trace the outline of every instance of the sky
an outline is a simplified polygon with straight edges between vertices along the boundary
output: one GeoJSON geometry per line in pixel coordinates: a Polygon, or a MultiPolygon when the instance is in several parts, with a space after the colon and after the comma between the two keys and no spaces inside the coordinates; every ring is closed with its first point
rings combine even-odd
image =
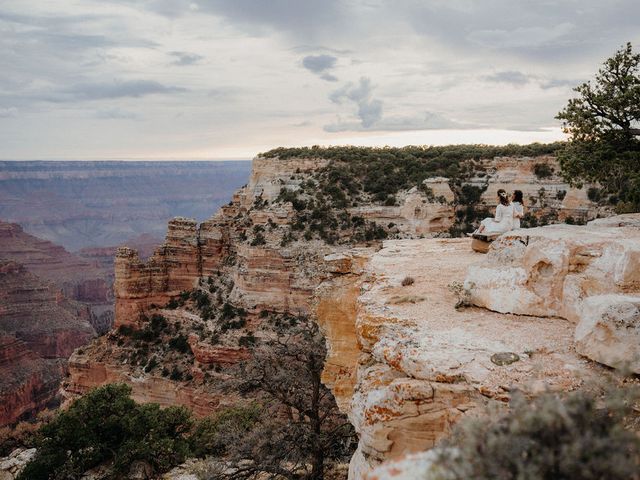
{"type": "Polygon", "coordinates": [[[384,145],[472,143],[492,144],[546,142],[564,138],[555,116],[573,94],[572,88],[593,77],[602,62],[628,41],[640,48],[640,0],[73,0],[1,0],[0,5],[0,159],[244,159],[278,146],[323,145],[384,145]]]}

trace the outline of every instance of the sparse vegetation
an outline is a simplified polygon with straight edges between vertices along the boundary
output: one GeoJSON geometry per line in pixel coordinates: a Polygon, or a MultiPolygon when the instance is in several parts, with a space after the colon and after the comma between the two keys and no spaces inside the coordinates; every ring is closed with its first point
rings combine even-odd
{"type": "Polygon", "coordinates": [[[514,395],[508,413],[492,411],[486,416],[465,420],[456,429],[452,438],[446,441],[438,462],[446,473],[445,478],[452,480],[506,480],[521,479],[538,480],[555,479],[590,480],[636,480],[640,478],[640,436],[624,427],[625,419],[634,414],[633,408],[638,400],[637,392],[626,390],[613,390],[615,394],[601,398],[583,391],[573,392],[565,397],[548,393],[529,401],[521,394],[514,395]]]}
{"type": "Polygon", "coordinates": [[[554,173],[554,169],[546,163],[536,163],[533,168],[535,176],[539,179],[546,179],[551,177],[554,173]]]}

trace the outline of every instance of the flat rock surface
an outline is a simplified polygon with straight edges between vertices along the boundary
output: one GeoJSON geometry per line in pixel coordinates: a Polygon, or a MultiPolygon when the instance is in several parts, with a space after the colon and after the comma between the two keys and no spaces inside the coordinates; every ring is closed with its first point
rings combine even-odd
{"type": "Polygon", "coordinates": [[[458,298],[449,286],[464,279],[468,266],[482,259],[484,255],[470,251],[468,239],[393,240],[384,243],[384,248],[373,257],[369,266],[372,279],[367,286],[368,290],[359,299],[370,316],[394,319],[371,346],[373,355],[380,361],[393,364],[408,375],[415,378],[435,381],[457,377],[480,387],[485,391],[495,392],[516,387],[527,390],[538,390],[545,387],[567,389],[577,386],[592,368],[589,362],[579,356],[573,346],[574,325],[565,319],[502,314],[475,307],[454,308],[458,298]],[[500,367],[491,361],[492,356],[501,353],[516,353],[520,360],[500,367]],[[413,285],[401,286],[404,277],[413,277],[413,285]]]}

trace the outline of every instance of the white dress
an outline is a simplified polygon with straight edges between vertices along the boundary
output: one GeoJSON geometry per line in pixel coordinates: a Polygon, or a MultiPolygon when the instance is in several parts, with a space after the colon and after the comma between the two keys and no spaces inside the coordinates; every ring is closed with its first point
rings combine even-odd
{"type": "Polygon", "coordinates": [[[514,213],[514,208],[512,204],[506,205],[499,203],[496,208],[495,218],[485,218],[481,223],[484,227],[483,234],[503,233],[513,229],[514,221],[513,215],[514,213]]]}
{"type": "Polygon", "coordinates": [[[513,229],[519,229],[521,226],[521,220],[520,218],[515,216],[515,215],[522,216],[524,215],[524,210],[523,205],[519,202],[512,202],[514,216],[513,223],[513,229]]]}

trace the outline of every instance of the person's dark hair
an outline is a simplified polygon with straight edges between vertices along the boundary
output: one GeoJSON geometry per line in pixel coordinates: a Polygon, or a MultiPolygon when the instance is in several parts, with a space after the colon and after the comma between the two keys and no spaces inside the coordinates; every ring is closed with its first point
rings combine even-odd
{"type": "Polygon", "coordinates": [[[522,205],[524,205],[523,198],[523,192],[520,190],[514,190],[513,195],[512,201],[514,202],[518,202],[522,205]]]}
{"type": "Polygon", "coordinates": [[[499,189],[497,192],[499,202],[503,205],[508,206],[510,202],[509,201],[506,191],[503,189],[499,189]]]}

